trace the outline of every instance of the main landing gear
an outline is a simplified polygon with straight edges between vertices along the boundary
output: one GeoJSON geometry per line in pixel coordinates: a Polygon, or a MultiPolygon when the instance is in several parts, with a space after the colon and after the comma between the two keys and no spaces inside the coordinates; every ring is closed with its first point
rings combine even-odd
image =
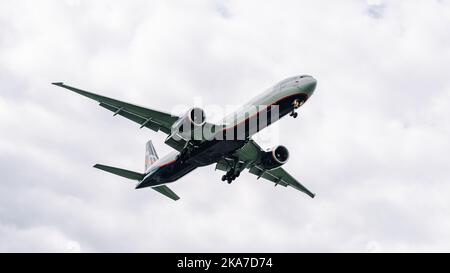
{"type": "Polygon", "coordinates": [[[182,163],[188,160],[191,156],[193,151],[197,148],[198,148],[193,141],[188,141],[183,148],[178,156],[178,159],[179,157],[181,163],[182,163]]]}
{"type": "Polygon", "coordinates": [[[239,178],[240,173],[245,167],[240,164],[238,160],[235,160],[232,164],[228,163],[228,170],[225,175],[222,176],[221,180],[223,181],[227,181],[228,184],[232,184],[230,183],[235,180],[238,176],[239,178]]]}
{"type": "Polygon", "coordinates": [[[232,184],[230,183],[235,180],[238,176],[239,178],[240,173],[234,173],[230,171],[228,172],[224,175],[223,175],[221,179],[223,180],[221,181],[227,181],[228,184],[232,184]]]}
{"type": "Polygon", "coordinates": [[[292,118],[297,118],[298,114],[299,113],[295,112],[295,110],[292,110],[291,114],[290,112],[290,116],[294,117],[292,118]]]}

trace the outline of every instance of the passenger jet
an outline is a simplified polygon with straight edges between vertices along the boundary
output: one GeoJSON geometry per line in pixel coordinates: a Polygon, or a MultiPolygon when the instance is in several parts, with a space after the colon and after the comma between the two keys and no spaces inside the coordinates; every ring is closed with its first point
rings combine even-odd
{"type": "Polygon", "coordinates": [[[276,84],[244,105],[231,115],[224,118],[222,124],[214,124],[206,122],[205,113],[202,108],[194,107],[181,116],[175,116],[166,112],[139,106],[89,92],[57,82],[53,84],[67,89],[96,101],[104,108],[139,124],[141,128],[147,128],[167,134],[165,143],[175,150],[159,159],[151,141],[146,143],[145,171],[142,173],[99,164],[93,166],[98,169],[133,180],[137,181],[136,189],[148,187],[174,200],[180,198],[166,185],[179,179],[199,167],[215,164],[216,170],[225,171],[222,180],[230,183],[238,177],[243,170],[248,169],[250,173],[274,183],[285,187],[290,186],[312,197],[316,196],[283,169],[282,165],[288,161],[289,153],[286,147],[280,145],[268,150],[264,150],[252,139],[253,135],[286,115],[296,118],[299,113],[295,112],[310,98],[316,87],[317,81],[310,75],[301,75],[288,78],[276,84]]]}

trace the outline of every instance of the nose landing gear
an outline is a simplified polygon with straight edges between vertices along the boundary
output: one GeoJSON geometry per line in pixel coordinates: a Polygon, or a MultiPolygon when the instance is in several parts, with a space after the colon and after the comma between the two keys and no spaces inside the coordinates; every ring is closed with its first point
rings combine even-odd
{"type": "Polygon", "coordinates": [[[299,114],[294,111],[299,108],[304,102],[303,100],[295,99],[293,103],[292,104],[294,108],[290,114],[293,118],[297,118],[298,115],[299,114]]]}
{"type": "Polygon", "coordinates": [[[292,110],[291,114],[290,112],[290,116],[294,117],[292,118],[297,118],[298,114],[299,113],[295,112],[295,110],[292,110]]]}
{"type": "Polygon", "coordinates": [[[293,103],[294,109],[296,109],[300,107],[303,103],[303,101],[298,100],[300,99],[295,99],[293,103]]]}

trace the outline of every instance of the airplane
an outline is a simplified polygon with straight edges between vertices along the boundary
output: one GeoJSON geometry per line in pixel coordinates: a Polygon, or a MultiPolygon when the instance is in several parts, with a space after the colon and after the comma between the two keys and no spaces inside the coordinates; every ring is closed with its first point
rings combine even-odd
{"type": "Polygon", "coordinates": [[[238,177],[242,171],[248,169],[250,173],[274,183],[285,187],[289,186],[302,192],[314,199],[315,195],[283,169],[282,165],[288,161],[289,153],[286,147],[280,145],[268,150],[263,150],[251,137],[258,132],[288,114],[294,118],[299,114],[295,111],[304,104],[313,94],[317,84],[316,79],[309,75],[299,75],[282,80],[244,105],[230,116],[224,118],[222,124],[214,124],[206,122],[205,112],[200,107],[193,107],[181,116],[174,116],[169,113],[136,105],[86,91],[59,82],[51,83],[94,100],[102,107],[113,112],[113,116],[119,115],[139,124],[141,129],[145,127],[156,132],[160,131],[168,135],[164,142],[175,150],[160,159],[151,141],[146,143],[145,169],[143,173],[123,169],[97,163],[93,167],[122,177],[137,181],[136,189],[149,187],[173,200],[181,199],[166,185],[179,179],[199,167],[216,164],[216,170],[225,171],[222,180],[230,183],[238,177]]]}

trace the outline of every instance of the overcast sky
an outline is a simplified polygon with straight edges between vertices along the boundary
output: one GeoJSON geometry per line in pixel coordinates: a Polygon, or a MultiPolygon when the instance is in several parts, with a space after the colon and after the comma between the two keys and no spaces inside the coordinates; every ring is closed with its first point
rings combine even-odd
{"type": "Polygon", "coordinates": [[[450,1],[410,0],[282,1],[94,1],[72,0],[0,1],[0,251],[96,252],[101,251],[163,252],[255,251],[259,252],[358,251],[450,251],[450,102],[450,1]],[[302,108],[297,119],[285,118],[278,122],[277,130],[263,132],[263,149],[281,143],[289,149],[291,157],[284,167],[317,195],[315,200],[291,188],[278,187],[245,173],[230,185],[220,181],[222,173],[214,171],[214,166],[201,168],[172,184],[172,188],[182,199],[175,202],[149,189],[135,190],[133,182],[91,168],[96,162],[143,172],[145,143],[151,138],[160,156],[171,151],[164,143],[164,134],[151,131],[120,117],[115,117],[92,101],[49,84],[58,81],[116,98],[167,111],[177,106],[240,105],[282,79],[298,74],[311,74],[319,81],[316,92],[302,108]]]}

